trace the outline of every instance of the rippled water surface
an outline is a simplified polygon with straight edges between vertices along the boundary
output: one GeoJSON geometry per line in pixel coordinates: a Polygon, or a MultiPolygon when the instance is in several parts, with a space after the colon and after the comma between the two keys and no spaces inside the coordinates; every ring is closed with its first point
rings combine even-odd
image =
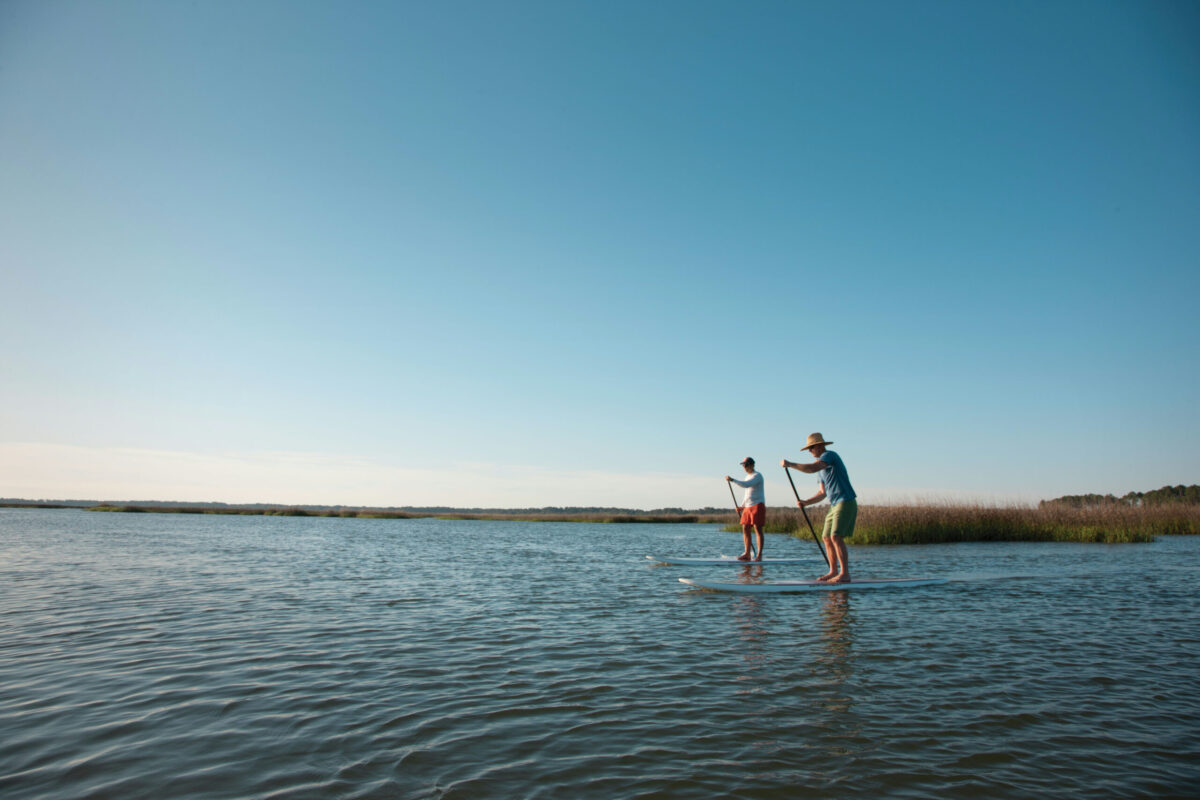
{"type": "MultiPolygon", "coordinates": [[[[556,798],[1197,797],[1200,788],[1200,540],[1168,537],[1152,545],[969,545],[852,549],[857,577],[941,576],[946,585],[908,589],[787,595],[734,595],[687,589],[678,576],[740,577],[743,567],[654,567],[644,554],[707,555],[734,552],[741,538],[706,525],[629,525],[233,517],[0,510],[0,796],[7,798],[556,798]]],[[[767,555],[813,555],[813,565],[763,567],[764,578],[814,577],[819,557],[812,541],[770,536],[767,555]]]]}

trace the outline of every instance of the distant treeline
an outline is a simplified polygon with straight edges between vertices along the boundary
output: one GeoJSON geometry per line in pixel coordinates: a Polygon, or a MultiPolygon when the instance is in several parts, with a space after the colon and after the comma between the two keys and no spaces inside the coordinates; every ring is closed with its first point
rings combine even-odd
{"type": "Polygon", "coordinates": [[[734,516],[733,509],[708,507],[700,509],[667,508],[647,510],[604,507],[550,507],[515,509],[460,508],[448,507],[363,507],[311,505],[287,506],[268,504],[233,505],[224,503],[193,503],[158,501],[95,501],[31,500],[0,498],[0,507],[21,508],[73,508],[87,511],[102,512],[319,517],[385,519],[403,519],[424,518],[521,521],[620,522],[724,523],[734,516]]]}
{"type": "Polygon", "coordinates": [[[1130,492],[1120,497],[1111,494],[1101,495],[1097,494],[1071,495],[1040,502],[1038,507],[1063,506],[1075,508],[1086,508],[1110,505],[1141,506],[1145,507],[1174,504],[1200,505],[1200,485],[1165,486],[1159,489],[1146,492],[1130,492]]]}
{"type": "Polygon", "coordinates": [[[65,500],[57,499],[53,500],[41,499],[9,498],[0,498],[0,507],[45,508],[82,508],[97,505],[99,501],[91,500],[65,500]]]}
{"type": "Polygon", "coordinates": [[[636,510],[608,512],[533,510],[472,511],[452,510],[442,512],[398,511],[344,508],[317,509],[300,507],[238,507],[206,508],[191,506],[148,506],[104,504],[80,508],[85,511],[139,513],[272,516],[383,519],[411,519],[434,518],[440,519],[551,522],[653,523],[670,522],[676,523],[723,522],[734,516],[733,511],[661,512],[636,510]]]}

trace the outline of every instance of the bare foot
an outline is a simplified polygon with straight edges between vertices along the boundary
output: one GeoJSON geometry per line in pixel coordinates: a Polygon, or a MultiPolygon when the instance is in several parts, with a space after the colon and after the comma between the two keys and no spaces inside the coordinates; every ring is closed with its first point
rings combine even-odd
{"type": "Polygon", "coordinates": [[[747,561],[751,560],[751,556],[748,552],[744,552],[738,556],[736,560],[743,561],[747,561]]]}
{"type": "Polygon", "coordinates": [[[836,576],[828,582],[835,584],[839,584],[850,583],[851,581],[850,575],[847,573],[843,573],[836,576]]]}
{"type": "Polygon", "coordinates": [[[818,582],[826,582],[835,577],[835,573],[831,572],[819,577],[815,579],[818,582]]]}

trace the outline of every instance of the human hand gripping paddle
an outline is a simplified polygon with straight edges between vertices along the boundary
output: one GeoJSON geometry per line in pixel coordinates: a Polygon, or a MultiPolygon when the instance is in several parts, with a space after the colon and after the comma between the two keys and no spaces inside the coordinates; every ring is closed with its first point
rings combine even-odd
{"type": "Polygon", "coordinates": [[[784,465],[785,473],[786,473],[794,495],[807,523],[811,533],[829,568],[832,569],[828,556],[812,526],[803,503],[800,499],[788,467],[784,465]]]}

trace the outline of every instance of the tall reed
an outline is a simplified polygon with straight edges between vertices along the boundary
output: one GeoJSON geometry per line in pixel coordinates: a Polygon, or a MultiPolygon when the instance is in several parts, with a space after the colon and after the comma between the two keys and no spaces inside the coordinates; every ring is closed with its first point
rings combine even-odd
{"type": "MultiPolygon", "coordinates": [[[[1115,543],[1149,542],[1162,535],[1200,535],[1200,506],[1178,505],[1135,507],[1118,505],[1077,508],[1049,505],[1038,508],[930,504],[926,505],[861,506],[852,544],[917,544],[980,541],[1057,541],[1115,543]]],[[[811,536],[798,508],[769,510],[766,531],[806,537],[811,536]]],[[[820,537],[827,506],[806,509],[816,532],[820,537]]],[[[740,530],[740,526],[730,525],[725,530],[740,530]]]]}

